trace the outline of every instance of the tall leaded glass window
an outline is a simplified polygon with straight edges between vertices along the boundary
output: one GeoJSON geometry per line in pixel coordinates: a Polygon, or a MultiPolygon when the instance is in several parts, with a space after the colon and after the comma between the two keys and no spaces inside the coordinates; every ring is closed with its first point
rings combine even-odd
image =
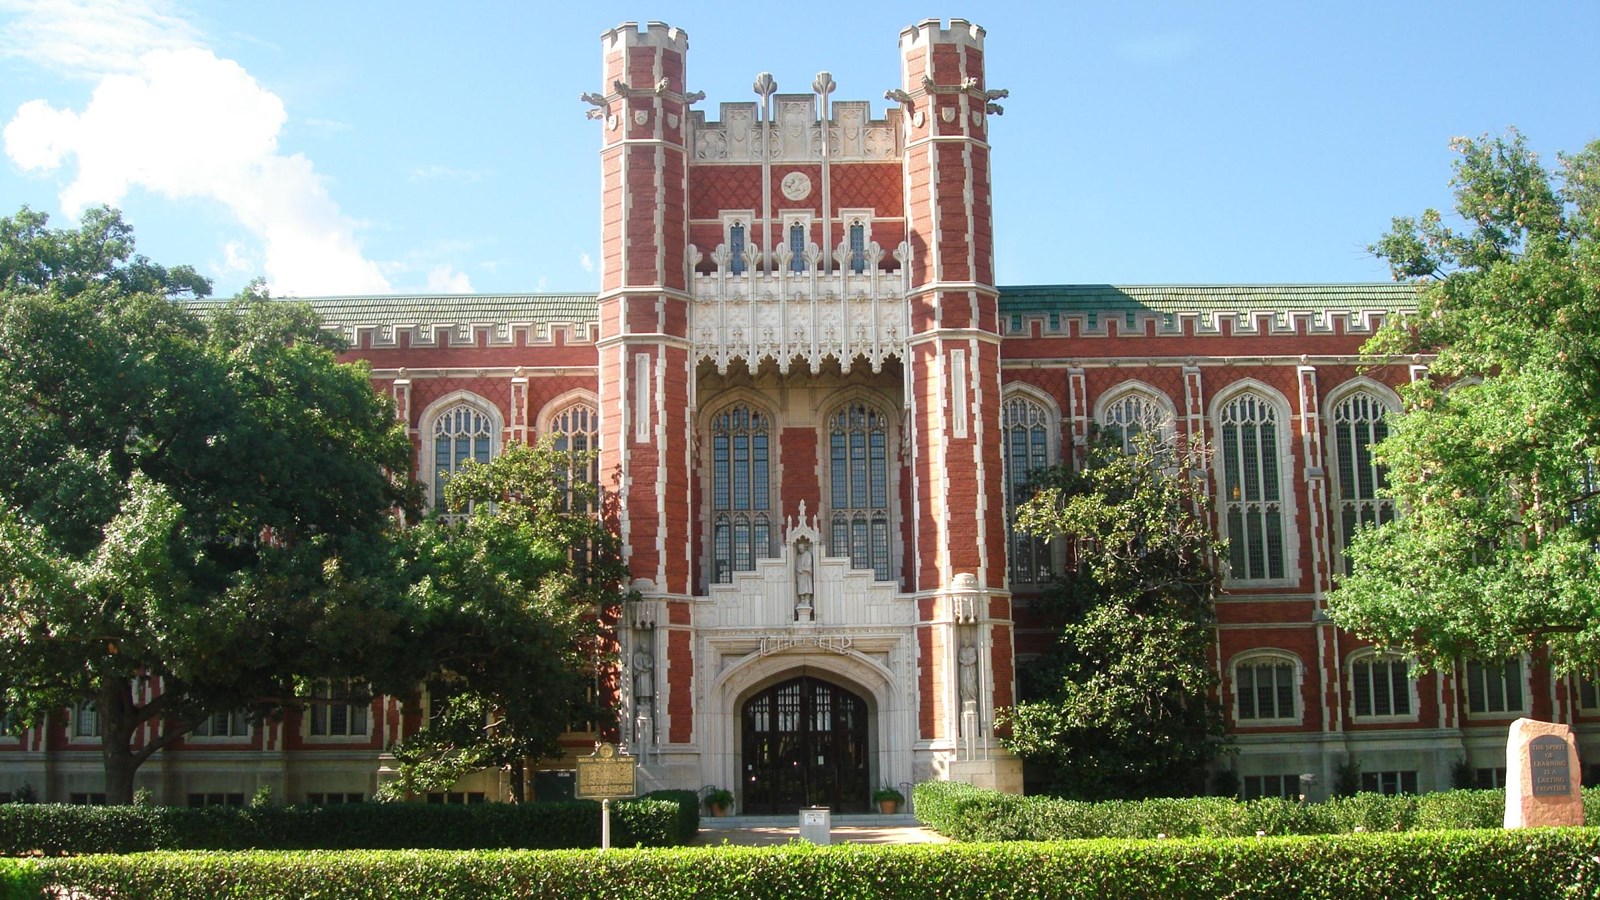
{"type": "Polygon", "coordinates": [[[791,256],[789,265],[792,272],[803,273],[808,269],[805,256],[807,231],[802,223],[794,223],[789,226],[789,248],[791,256]]]}
{"type": "Polygon", "coordinates": [[[1139,435],[1148,433],[1159,437],[1171,424],[1169,416],[1162,405],[1152,396],[1142,391],[1128,391],[1105,407],[1100,424],[1102,436],[1113,442],[1128,454],[1133,453],[1139,435]]]}
{"type": "Polygon", "coordinates": [[[434,444],[433,471],[431,475],[432,502],[435,510],[446,511],[444,488],[449,478],[469,461],[482,464],[490,461],[492,453],[492,426],[488,416],[473,405],[463,403],[447,408],[433,420],[432,435],[434,444]]]}
{"type": "MultiPolygon", "coordinates": [[[[1339,519],[1339,536],[1342,547],[1348,547],[1359,527],[1393,521],[1394,509],[1392,500],[1380,497],[1378,492],[1387,486],[1386,470],[1372,458],[1371,447],[1386,438],[1388,433],[1385,417],[1389,410],[1379,397],[1362,390],[1337,403],[1332,416],[1333,446],[1336,463],[1336,509],[1339,519]]],[[[1347,574],[1350,570],[1350,562],[1347,556],[1342,564],[1347,574]]]]}
{"type": "Polygon", "coordinates": [[[1031,481],[1033,473],[1050,465],[1050,415],[1042,405],[1021,396],[1012,396],[1003,405],[1003,451],[1006,463],[1005,496],[1011,580],[1015,584],[1045,583],[1051,579],[1051,557],[1047,540],[1015,531],[1014,522],[1017,507],[1028,500],[1032,493],[1031,481]]]}
{"type": "Polygon", "coordinates": [[[837,410],[828,418],[831,490],[830,494],[829,553],[839,556],[849,555],[853,568],[873,570],[878,580],[891,580],[888,466],[888,425],[886,415],[867,403],[855,402],[837,410]]]}
{"type": "Polygon", "coordinates": [[[555,450],[568,454],[570,461],[567,477],[575,481],[591,484],[598,484],[598,411],[592,404],[581,402],[564,408],[551,418],[549,429],[555,450]]]}
{"type": "Polygon", "coordinates": [[[848,227],[849,263],[850,270],[856,274],[863,274],[866,266],[865,243],[865,224],[858,220],[850,223],[848,227]]]}
{"type": "Polygon", "coordinates": [[[746,248],[746,229],[744,223],[734,223],[729,228],[729,239],[728,244],[731,255],[730,266],[731,274],[738,275],[744,273],[746,268],[745,252],[746,248]]]}
{"type": "Polygon", "coordinates": [[[1219,414],[1218,432],[1223,473],[1222,505],[1230,555],[1230,578],[1237,580],[1276,580],[1285,578],[1284,502],[1280,468],[1278,411],[1261,395],[1246,392],[1225,403],[1219,414]]]}
{"type": "Polygon", "coordinates": [[[766,414],[748,405],[740,404],[724,409],[713,418],[711,427],[713,532],[712,537],[712,581],[719,583],[731,582],[734,571],[752,571],[756,560],[770,555],[771,537],[769,483],[770,421],[766,414]]]}

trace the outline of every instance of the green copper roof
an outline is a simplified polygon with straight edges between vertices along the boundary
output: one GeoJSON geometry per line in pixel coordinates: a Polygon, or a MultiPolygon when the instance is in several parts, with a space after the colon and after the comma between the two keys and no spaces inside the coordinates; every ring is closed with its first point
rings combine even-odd
{"type": "Polygon", "coordinates": [[[370,324],[421,325],[570,323],[593,322],[597,320],[596,296],[592,294],[472,294],[468,295],[393,295],[317,297],[297,298],[307,303],[330,325],[353,326],[370,324]]]}
{"type": "Polygon", "coordinates": [[[1177,314],[1219,312],[1280,312],[1331,310],[1414,310],[1417,286],[1403,283],[1359,283],[1353,284],[1217,285],[1056,285],[999,287],[1001,315],[1121,313],[1177,314]]]}
{"type": "MultiPolygon", "coordinates": [[[[1217,285],[1116,285],[1101,284],[1000,286],[1000,311],[1003,316],[1051,314],[1124,315],[1130,320],[1137,313],[1176,315],[1180,314],[1319,311],[1406,310],[1415,308],[1416,285],[1400,283],[1363,283],[1355,284],[1217,285]]],[[[564,323],[585,323],[597,321],[597,295],[587,293],[522,293],[514,294],[437,294],[338,296],[295,298],[310,304],[328,325],[347,328],[365,325],[466,325],[564,323]]],[[[211,307],[223,301],[196,301],[195,307],[211,307]]]]}

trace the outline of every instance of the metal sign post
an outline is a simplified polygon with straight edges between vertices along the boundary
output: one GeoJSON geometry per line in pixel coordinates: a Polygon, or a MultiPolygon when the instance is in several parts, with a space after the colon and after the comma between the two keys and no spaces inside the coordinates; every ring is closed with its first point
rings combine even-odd
{"type": "Polygon", "coordinates": [[[600,799],[602,806],[601,851],[610,849],[610,800],[637,796],[637,757],[618,754],[615,745],[602,742],[591,756],[577,759],[577,782],[575,794],[576,799],[600,799]]]}

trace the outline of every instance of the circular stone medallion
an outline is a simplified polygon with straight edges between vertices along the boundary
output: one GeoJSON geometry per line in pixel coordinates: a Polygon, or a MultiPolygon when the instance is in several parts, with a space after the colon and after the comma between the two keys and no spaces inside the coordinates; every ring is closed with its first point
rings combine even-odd
{"type": "Polygon", "coordinates": [[[811,180],[807,174],[795,170],[783,177],[781,184],[781,190],[785,197],[792,201],[799,201],[808,197],[812,190],[811,180]]]}

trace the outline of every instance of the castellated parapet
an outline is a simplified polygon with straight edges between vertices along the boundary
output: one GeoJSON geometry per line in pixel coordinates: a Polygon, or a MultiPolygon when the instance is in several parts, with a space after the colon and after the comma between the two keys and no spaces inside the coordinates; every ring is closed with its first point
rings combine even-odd
{"type": "Polygon", "coordinates": [[[620,23],[616,27],[602,33],[603,51],[608,52],[624,46],[647,46],[664,48],[684,52],[688,50],[688,37],[687,32],[658,21],[649,21],[642,30],[636,22],[629,21],[620,23]]]}
{"type": "Polygon", "coordinates": [[[982,27],[962,18],[951,18],[947,27],[938,18],[930,18],[901,30],[900,47],[903,53],[911,45],[921,42],[961,44],[979,50],[983,49],[986,32],[982,27]]]}

